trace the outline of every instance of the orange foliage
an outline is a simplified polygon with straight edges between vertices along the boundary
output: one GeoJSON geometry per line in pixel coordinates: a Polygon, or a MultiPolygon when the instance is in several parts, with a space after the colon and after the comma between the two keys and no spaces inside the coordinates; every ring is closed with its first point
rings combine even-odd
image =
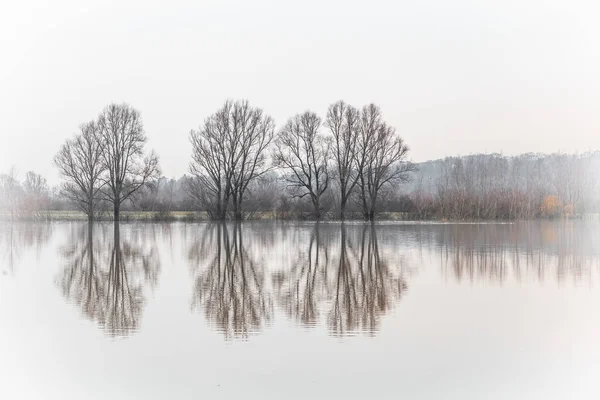
{"type": "Polygon", "coordinates": [[[558,216],[562,208],[562,205],[560,201],[557,196],[553,195],[548,195],[543,201],[540,209],[542,216],[549,217],[553,217],[558,216]]]}

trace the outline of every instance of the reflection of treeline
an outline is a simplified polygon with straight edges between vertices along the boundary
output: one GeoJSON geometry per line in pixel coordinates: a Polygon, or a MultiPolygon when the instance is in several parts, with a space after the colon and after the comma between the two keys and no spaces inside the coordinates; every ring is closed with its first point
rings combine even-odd
{"type": "Polygon", "coordinates": [[[98,225],[92,233],[86,226],[74,225],[63,253],[65,265],[56,282],[67,299],[79,307],[85,316],[99,323],[108,335],[125,335],[138,328],[145,301],[145,288],[156,283],[159,273],[154,234],[161,233],[168,240],[172,238],[171,229],[181,229],[193,280],[192,310],[203,315],[207,322],[227,338],[245,338],[264,329],[279,315],[306,327],[325,325],[332,336],[375,334],[380,328],[384,316],[393,311],[405,294],[417,266],[430,262],[442,271],[443,276],[462,282],[484,282],[501,283],[511,280],[526,280],[580,283],[590,281],[600,272],[600,228],[595,224],[579,220],[521,222],[508,224],[384,224],[284,223],[278,222],[145,225],[144,229],[128,230],[125,238],[117,231],[112,231],[105,225],[98,225]]]}
{"type": "Polygon", "coordinates": [[[283,244],[291,240],[296,244],[292,251],[292,265],[271,271],[270,279],[266,279],[267,270],[257,254],[268,253],[273,244],[271,234],[259,235],[251,226],[212,224],[191,247],[189,253],[192,272],[195,277],[193,307],[203,311],[208,321],[227,337],[247,337],[250,333],[259,331],[273,319],[273,303],[291,319],[307,326],[313,326],[320,322],[327,323],[333,335],[348,335],[364,332],[372,334],[378,331],[381,318],[392,309],[407,288],[403,259],[379,248],[375,226],[354,227],[348,234],[346,226],[313,226],[305,237],[306,227],[276,226],[274,230],[283,244]],[[244,243],[242,237],[247,237],[249,243],[244,243]]]}
{"type": "Polygon", "coordinates": [[[460,281],[465,280],[474,281],[479,280],[503,282],[510,277],[516,279],[533,278],[541,280],[549,279],[561,282],[568,280],[579,281],[591,277],[600,264],[600,230],[591,224],[574,221],[568,221],[559,224],[540,221],[511,224],[487,225],[440,225],[434,229],[434,239],[439,249],[439,255],[445,272],[460,281]]]}
{"type": "Polygon", "coordinates": [[[225,224],[210,224],[200,239],[193,244],[189,252],[189,257],[195,278],[192,309],[202,309],[208,321],[227,337],[246,337],[250,334],[261,330],[264,324],[270,322],[272,315],[272,301],[269,293],[265,288],[265,270],[253,260],[244,246],[240,225],[229,226],[225,224]]]}
{"type": "Polygon", "coordinates": [[[126,336],[138,329],[141,315],[145,300],[144,290],[147,285],[152,287],[157,283],[159,267],[159,262],[154,248],[143,245],[144,238],[132,236],[122,237],[118,223],[114,228],[112,238],[108,237],[108,230],[104,225],[76,225],[70,233],[69,244],[62,250],[65,265],[57,280],[57,284],[65,297],[80,308],[83,315],[99,324],[109,336],[126,336]]]}
{"type": "Polygon", "coordinates": [[[52,226],[48,223],[16,222],[14,223],[0,223],[0,273],[13,273],[16,265],[19,263],[23,255],[34,249],[37,254],[50,238],[52,233],[52,226]]]}
{"type": "Polygon", "coordinates": [[[400,298],[407,288],[402,264],[390,265],[390,260],[382,254],[379,248],[375,226],[364,226],[359,243],[354,243],[346,238],[346,229],[342,225],[340,243],[340,250],[338,266],[335,276],[335,287],[331,309],[328,315],[328,324],[333,334],[342,336],[353,332],[366,332],[373,334],[379,330],[380,321],[382,316],[389,312],[400,298]]]}
{"type": "Polygon", "coordinates": [[[303,249],[299,249],[297,257],[291,268],[277,272],[273,276],[280,306],[290,318],[309,326],[317,324],[321,318],[325,319],[332,335],[341,336],[363,333],[374,334],[379,330],[381,318],[392,309],[407,288],[404,265],[401,257],[392,258],[379,248],[376,229],[372,224],[348,230],[345,225],[333,227],[321,227],[317,225],[312,230],[308,245],[303,249]]]}

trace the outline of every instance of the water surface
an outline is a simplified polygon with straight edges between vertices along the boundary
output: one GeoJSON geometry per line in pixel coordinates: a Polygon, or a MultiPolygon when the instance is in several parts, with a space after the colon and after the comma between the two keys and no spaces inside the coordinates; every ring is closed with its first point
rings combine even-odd
{"type": "Polygon", "coordinates": [[[600,398],[597,376],[600,371],[600,223],[584,221],[538,222],[506,224],[365,224],[252,222],[240,224],[139,224],[35,223],[0,224],[0,398],[81,399],[295,398],[528,399],[600,398]]]}

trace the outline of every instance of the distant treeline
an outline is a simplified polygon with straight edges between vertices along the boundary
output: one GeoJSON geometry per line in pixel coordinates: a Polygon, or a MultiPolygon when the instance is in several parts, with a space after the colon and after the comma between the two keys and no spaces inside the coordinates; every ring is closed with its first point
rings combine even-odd
{"type": "MultiPolygon", "coordinates": [[[[401,186],[388,188],[383,192],[379,210],[381,219],[388,213],[395,213],[405,219],[444,219],[455,220],[478,219],[523,219],[568,216],[600,212],[600,187],[597,176],[600,169],[600,152],[579,155],[554,154],[550,155],[530,154],[508,157],[495,154],[454,157],[414,164],[416,170],[411,172],[409,181],[401,186]]],[[[16,217],[43,217],[45,210],[75,210],[75,204],[61,195],[59,187],[49,188],[42,176],[29,171],[21,182],[11,173],[3,174],[0,179],[0,193],[4,215],[9,215],[8,209],[14,209],[16,217]],[[7,187],[14,193],[7,197],[7,187]]],[[[246,196],[244,214],[246,218],[262,217],[303,219],[315,217],[309,199],[294,197],[292,190],[276,171],[270,171],[250,187],[246,196]]],[[[123,211],[153,211],[165,216],[174,211],[206,211],[189,190],[194,178],[188,174],[176,179],[161,177],[145,186],[133,201],[124,203],[123,211]]],[[[332,187],[322,197],[323,218],[335,219],[339,214],[339,199],[332,187]]],[[[364,218],[356,195],[352,194],[346,210],[347,218],[364,218]]],[[[99,210],[112,211],[108,203],[100,202],[99,210]]]]}
{"type": "Polygon", "coordinates": [[[80,126],[80,132],[64,144],[55,157],[55,163],[64,179],[60,186],[50,189],[42,175],[28,171],[22,181],[14,169],[0,176],[0,214],[14,218],[42,217],[47,210],[81,210],[92,219],[102,213],[111,213],[117,221],[120,210],[155,211],[166,217],[173,211],[204,211],[212,220],[257,218],[363,219],[388,218],[419,219],[523,219],[571,216],[599,211],[600,193],[597,176],[600,169],[600,152],[578,155],[556,154],[549,155],[529,154],[509,157],[495,154],[454,157],[416,164],[408,161],[408,147],[394,129],[385,123],[378,107],[372,104],[359,109],[340,101],[330,106],[324,120],[310,110],[292,117],[277,132],[272,117],[245,101],[227,101],[218,111],[208,117],[199,128],[190,132],[191,158],[189,174],[177,179],[161,177],[157,155],[143,151],[146,139],[140,113],[126,104],[110,104],[95,119],[80,126]]]}
{"type": "Polygon", "coordinates": [[[454,157],[419,164],[410,184],[406,189],[406,210],[418,218],[481,219],[523,219],[556,217],[598,212],[600,204],[600,187],[598,177],[600,169],[600,152],[578,155],[556,154],[549,155],[531,154],[509,157],[497,154],[454,157]]]}

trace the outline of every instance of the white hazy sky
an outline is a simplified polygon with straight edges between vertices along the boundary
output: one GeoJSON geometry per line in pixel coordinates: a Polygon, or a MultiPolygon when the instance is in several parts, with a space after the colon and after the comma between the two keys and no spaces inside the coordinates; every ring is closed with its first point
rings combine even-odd
{"type": "Polygon", "coordinates": [[[75,133],[79,124],[92,119],[110,102],[127,102],[142,112],[150,146],[159,153],[164,174],[176,178],[187,171],[191,150],[187,135],[228,98],[246,98],[272,115],[280,127],[292,115],[310,108],[323,116],[329,104],[341,98],[358,107],[373,101],[381,106],[385,119],[403,135],[412,149],[411,158],[415,161],[480,152],[581,152],[600,149],[600,5],[596,2],[539,0],[339,1],[165,1],[109,2],[8,0],[0,4],[0,173],[15,165],[22,176],[29,169],[43,174],[54,184],[58,176],[51,159],[63,141],[75,133]]]}

